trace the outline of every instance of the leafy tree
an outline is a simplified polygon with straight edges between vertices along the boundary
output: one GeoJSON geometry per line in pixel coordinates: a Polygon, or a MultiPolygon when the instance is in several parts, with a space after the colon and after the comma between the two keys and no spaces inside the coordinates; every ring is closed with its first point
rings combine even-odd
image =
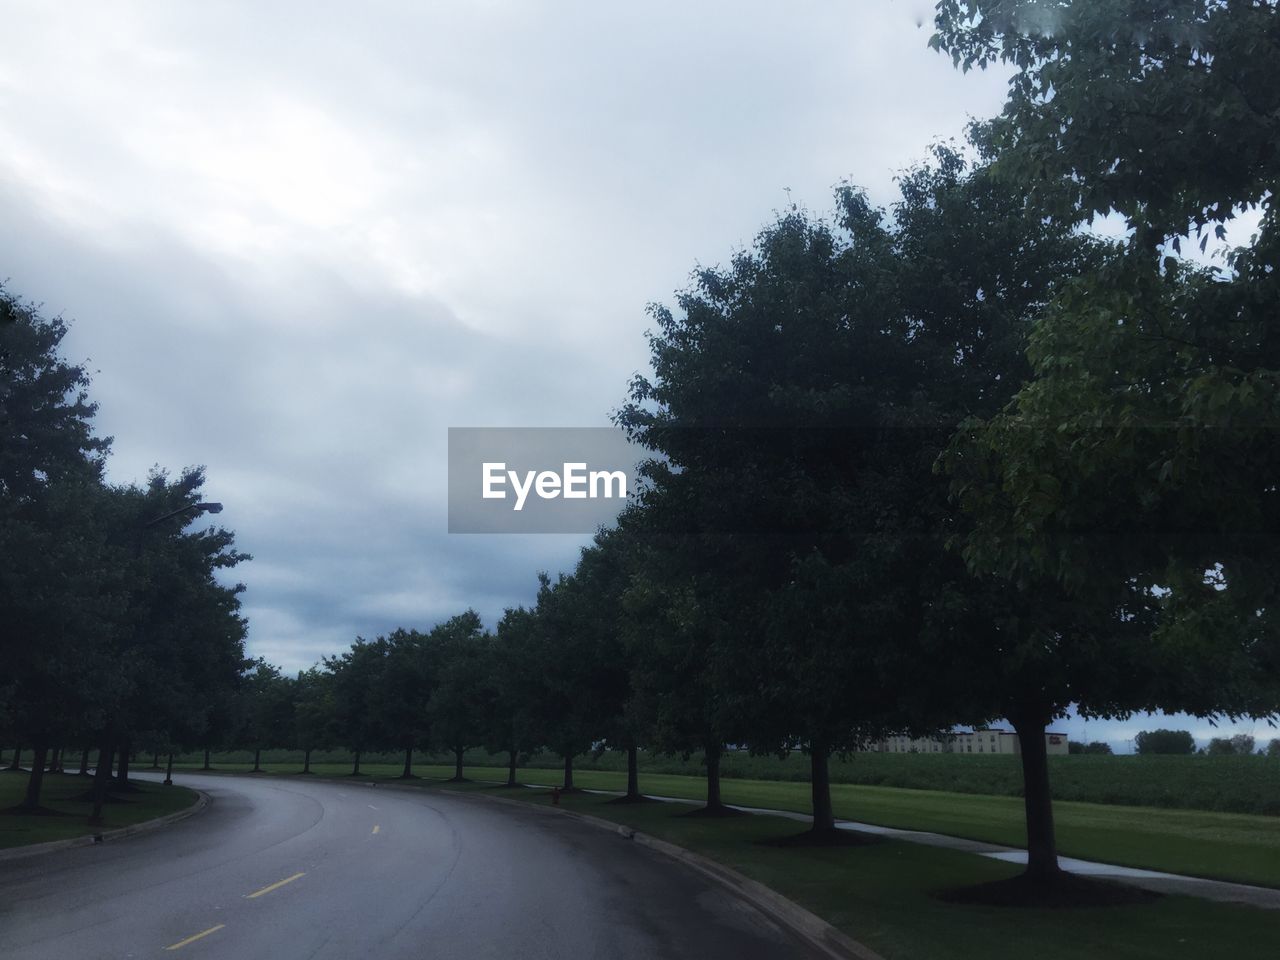
{"type": "Polygon", "coordinates": [[[1083,752],[1087,754],[1100,755],[1111,755],[1113,752],[1111,747],[1107,742],[1095,741],[1086,744],[1083,752]]]}
{"type": "Polygon", "coordinates": [[[427,744],[430,732],[429,704],[437,679],[430,657],[431,653],[427,638],[413,630],[397,629],[387,638],[388,648],[383,677],[376,690],[376,709],[393,742],[404,751],[405,759],[401,779],[412,779],[412,750],[427,744]]]}
{"type": "Polygon", "coordinates": [[[294,714],[293,683],[274,666],[260,659],[252,663],[241,689],[245,702],[242,712],[243,725],[238,735],[242,745],[254,751],[253,772],[261,772],[260,759],[262,747],[280,747],[289,745],[294,733],[294,714]]]}
{"type": "Polygon", "coordinates": [[[943,0],[935,42],[967,66],[1002,58],[1017,68],[1003,115],[975,133],[995,177],[1027,196],[1030,215],[1070,227],[1114,209],[1132,230],[1128,242],[1107,247],[1094,265],[1058,287],[1034,325],[1028,348],[1032,377],[1002,412],[968,423],[947,455],[957,494],[973,523],[962,536],[965,559],[979,575],[1004,577],[1023,594],[1059,595],[1066,620],[1041,632],[1043,644],[1087,692],[1083,711],[1111,715],[1161,707],[1200,715],[1267,716],[1280,704],[1280,642],[1275,620],[1280,516],[1272,489],[1276,472],[1276,375],[1280,344],[1272,318],[1277,304],[1274,134],[1277,60],[1268,53],[1278,21],[1272,4],[1041,3],[1030,0],[943,0]],[[1217,232],[1244,207],[1259,204],[1263,211],[1258,235],[1219,272],[1211,272],[1160,254],[1177,248],[1185,231],[1217,232]]]}
{"type": "Polygon", "coordinates": [[[1272,738],[1268,743],[1266,750],[1266,755],[1269,757],[1280,757],[1280,738],[1272,738]]]}
{"type": "Polygon", "coordinates": [[[1114,0],[1104,3],[1073,0],[940,0],[933,46],[946,50],[963,69],[1001,61],[1017,67],[1002,114],[985,126],[984,136],[1006,177],[1028,192],[1033,206],[1062,220],[1081,221],[1116,210],[1138,231],[1137,243],[1144,248],[1193,228],[1219,224],[1243,205],[1261,203],[1273,190],[1280,168],[1280,153],[1274,148],[1280,113],[1280,65],[1274,53],[1280,40],[1280,12],[1274,2],[1240,3],[1215,0],[1114,0]]]}
{"type": "Polygon", "coordinates": [[[483,714],[486,748],[493,752],[506,752],[508,756],[508,787],[517,787],[516,771],[519,758],[534,751],[541,744],[538,718],[540,713],[538,700],[542,687],[538,679],[543,669],[538,642],[538,626],[535,612],[519,606],[505,611],[487,653],[488,665],[485,670],[488,693],[483,714]]]}
{"type": "Polygon", "coordinates": [[[351,776],[360,776],[360,758],[363,751],[384,746],[391,740],[375,708],[378,684],[382,682],[389,643],[383,637],[370,642],[358,636],[348,650],[339,655],[324,658],[322,662],[330,677],[334,739],[342,743],[353,752],[353,767],[351,776]]]}
{"type": "Polygon", "coordinates": [[[1253,736],[1245,734],[1237,734],[1230,737],[1234,753],[1238,755],[1252,755],[1255,750],[1256,742],[1253,736]]]}
{"type": "Polygon", "coordinates": [[[103,463],[111,441],[93,436],[91,422],[97,407],[87,396],[89,378],[82,365],[70,363],[59,352],[68,327],[61,319],[48,319],[0,286],[0,617],[7,635],[22,641],[6,644],[0,671],[0,725],[34,746],[28,788],[19,810],[37,810],[48,748],[92,721],[99,702],[96,680],[104,663],[104,647],[86,648],[85,638],[104,638],[107,632],[99,617],[119,602],[109,563],[105,529],[96,515],[103,463]]]}
{"type": "Polygon", "coordinates": [[[304,765],[302,773],[311,774],[310,761],[313,750],[330,746],[334,740],[334,721],[333,674],[315,666],[299,673],[294,683],[294,744],[304,752],[304,765]]]}
{"type": "Polygon", "coordinates": [[[631,580],[635,550],[633,525],[627,525],[599,531],[591,545],[582,550],[569,590],[576,610],[572,615],[571,628],[579,640],[573,647],[588,650],[592,674],[580,680],[574,710],[587,719],[604,746],[624,750],[627,756],[627,790],[619,802],[637,802],[644,799],[639,790],[638,757],[640,740],[646,733],[646,718],[642,702],[632,695],[632,677],[637,657],[644,655],[623,641],[624,623],[631,615],[623,610],[623,596],[631,580]]]}
{"type": "Polygon", "coordinates": [[[484,742],[486,732],[483,721],[487,699],[486,651],[490,638],[484,631],[479,615],[471,609],[434,627],[427,636],[433,671],[437,679],[427,707],[433,739],[451,751],[455,759],[454,782],[463,782],[463,763],[465,751],[484,742]]]}
{"type": "Polygon", "coordinates": [[[1195,741],[1190,731],[1158,729],[1151,731],[1141,731],[1135,738],[1136,753],[1143,755],[1154,754],[1172,754],[1189,755],[1195,752],[1195,741]]]}
{"type": "Polygon", "coordinates": [[[1237,753],[1236,746],[1232,738],[1222,737],[1217,737],[1211,739],[1207,747],[1207,754],[1218,756],[1225,755],[1234,755],[1237,753]]]}

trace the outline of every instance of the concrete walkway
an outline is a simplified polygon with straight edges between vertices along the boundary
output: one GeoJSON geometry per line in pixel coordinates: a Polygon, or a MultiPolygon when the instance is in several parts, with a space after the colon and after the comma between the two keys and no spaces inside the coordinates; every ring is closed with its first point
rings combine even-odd
{"type": "MultiPolygon", "coordinates": [[[[1062,869],[1080,875],[1115,880],[1160,893],[1193,896],[1221,902],[1243,904],[1266,909],[1280,910],[1280,889],[1269,888],[1134,868],[1064,857],[1058,857],[1062,869]]],[[[1027,852],[1022,849],[923,831],[907,830],[848,820],[836,820],[836,828],[884,836],[888,838],[970,853],[1006,862],[1026,864],[1027,852]]],[[[734,805],[739,809],[750,813],[774,816],[806,823],[811,822],[811,816],[797,812],[734,805]]],[[[702,805],[702,801],[645,794],[655,800],[697,806],[702,805]]],[[[622,795],[619,791],[585,790],[597,794],[622,795]]]]}

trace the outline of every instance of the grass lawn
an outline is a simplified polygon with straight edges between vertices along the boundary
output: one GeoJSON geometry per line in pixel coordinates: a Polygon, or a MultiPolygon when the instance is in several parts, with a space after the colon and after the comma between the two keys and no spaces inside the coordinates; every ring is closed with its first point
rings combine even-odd
{"type": "MultiPolygon", "coordinates": [[[[1063,855],[1129,866],[1280,888],[1280,822],[1269,816],[1058,801],[1054,804],[1059,850],[1063,855]]],[[[1014,846],[1025,846],[1022,802],[1020,798],[833,783],[833,802],[837,817],[908,829],[919,829],[1014,846]]],[[[809,805],[808,783],[725,779],[721,788],[726,803],[808,813],[809,805]]],[[[641,774],[641,789],[650,794],[698,799],[704,796],[705,784],[701,778],[667,774],[641,774]]],[[[586,770],[575,772],[575,784],[588,788],[622,790],[626,786],[624,773],[586,770]]],[[[525,783],[555,785],[562,779],[559,770],[522,768],[518,774],[525,783]]],[[[506,780],[505,768],[469,766],[465,772],[468,778],[506,780]]],[[[361,770],[380,779],[398,776],[400,765],[365,764],[361,770]]],[[[340,776],[350,772],[349,763],[312,764],[317,775],[340,776]]],[[[442,779],[452,775],[452,766],[415,766],[418,775],[442,779]]],[[[299,770],[295,763],[264,764],[264,770],[287,773],[299,770]]],[[[226,764],[220,769],[243,772],[247,766],[226,764]]]]}
{"type": "MultiPolygon", "coordinates": [[[[1062,960],[1085,957],[1163,960],[1202,960],[1207,957],[1273,958],[1280,935],[1280,912],[1212,903],[1192,898],[1170,897],[1139,905],[1053,910],[1029,910],[950,904],[933,898],[935,891],[1013,876],[1017,867],[970,855],[897,841],[831,849],[761,846],[760,840],[794,834],[803,827],[795,822],[763,815],[714,821],[680,816],[682,809],[668,804],[612,805],[600,796],[577,794],[561,798],[565,807],[622,823],[716,859],[786,895],[891,960],[956,960],[960,958],[1062,960]]],[[[547,795],[532,791],[503,793],[533,803],[547,804],[547,795]]],[[[485,789],[472,784],[457,789],[485,789]]]]}
{"type": "MultiPolygon", "coordinates": [[[[177,785],[168,787],[153,783],[132,781],[140,792],[115,795],[116,801],[104,807],[105,827],[92,829],[86,822],[92,810],[92,802],[71,799],[91,788],[91,778],[67,774],[46,774],[42,790],[41,804],[62,814],[58,816],[0,814],[0,849],[35,843],[66,839],[131,825],[185,809],[197,800],[194,791],[177,785]]],[[[27,774],[4,772],[0,774],[0,811],[13,806],[22,800],[28,780],[27,774]]]]}

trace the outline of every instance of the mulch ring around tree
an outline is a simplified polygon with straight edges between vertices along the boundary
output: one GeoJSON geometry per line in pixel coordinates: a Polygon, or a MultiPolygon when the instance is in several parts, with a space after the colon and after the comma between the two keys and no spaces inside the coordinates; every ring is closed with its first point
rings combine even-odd
{"type": "Polygon", "coordinates": [[[1032,879],[1024,874],[1007,879],[977,885],[938,891],[932,895],[937,899],[951,903],[1006,907],[1066,909],[1073,908],[1121,906],[1148,903],[1160,899],[1162,894],[1113,881],[1087,878],[1064,872],[1050,880],[1032,879]]]}
{"type": "Polygon", "coordinates": [[[808,830],[798,834],[769,838],[756,841],[761,845],[785,848],[808,847],[859,847],[873,845],[882,842],[882,838],[876,835],[859,832],[855,830],[836,829],[808,830]]]}

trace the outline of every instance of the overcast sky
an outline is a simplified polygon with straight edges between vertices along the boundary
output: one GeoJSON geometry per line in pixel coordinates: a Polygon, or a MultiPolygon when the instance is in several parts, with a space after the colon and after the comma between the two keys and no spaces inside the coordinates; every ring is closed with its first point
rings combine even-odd
{"type": "Polygon", "coordinates": [[[449,426],[602,426],[646,361],[646,303],[671,298],[695,265],[723,262],[791,199],[825,213],[835,184],[845,178],[889,202],[895,174],[922,158],[931,141],[960,136],[967,119],[999,111],[1007,75],[998,71],[963,75],[928,47],[933,4],[908,0],[616,4],[477,0],[460,3],[31,3],[6,3],[0,89],[0,276],[14,292],[74,321],[64,352],[93,369],[100,431],[115,437],[111,479],[143,480],[151,466],[207,465],[207,492],[254,561],[242,567],[250,651],[291,671],[397,625],[425,627],[470,605],[492,626],[505,607],[533,599],[536,571],[570,569],[584,537],[446,534],[446,431],[449,426]]]}

